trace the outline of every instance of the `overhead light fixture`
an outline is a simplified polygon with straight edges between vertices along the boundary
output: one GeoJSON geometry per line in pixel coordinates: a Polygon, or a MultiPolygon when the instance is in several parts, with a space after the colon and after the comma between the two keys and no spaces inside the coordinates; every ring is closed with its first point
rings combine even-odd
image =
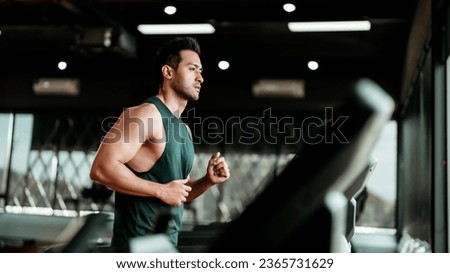
{"type": "Polygon", "coordinates": [[[211,34],[215,32],[215,28],[211,24],[205,23],[203,24],[142,24],[138,25],[137,29],[143,34],[151,35],[152,34],[211,34]]]}
{"type": "Polygon", "coordinates": [[[177,10],[175,6],[167,6],[164,8],[164,12],[169,15],[171,15],[175,14],[177,10]]]}
{"type": "Polygon", "coordinates": [[[227,70],[230,66],[229,62],[224,60],[223,60],[218,63],[218,67],[222,70],[227,70]]]}
{"type": "Polygon", "coordinates": [[[338,21],[316,22],[289,22],[288,27],[291,32],[333,32],[356,31],[369,31],[371,28],[371,23],[366,20],[361,21],[338,21]]]}
{"type": "Polygon", "coordinates": [[[319,66],[318,62],[314,61],[309,61],[307,65],[309,69],[315,71],[313,70],[317,70],[319,66]]]}
{"type": "Polygon", "coordinates": [[[269,97],[276,98],[274,97],[285,98],[303,98],[305,95],[305,81],[302,79],[261,79],[252,85],[252,94],[256,97],[269,97]]]}
{"type": "Polygon", "coordinates": [[[58,62],[58,66],[57,64],[59,70],[65,70],[67,67],[67,62],[63,61],[58,62]]]}
{"type": "Polygon", "coordinates": [[[72,96],[76,96],[80,94],[79,85],[79,80],[75,78],[38,78],[33,84],[33,90],[36,95],[53,95],[72,96]]]}
{"type": "Polygon", "coordinates": [[[287,3],[283,5],[283,9],[287,12],[289,13],[294,11],[296,10],[296,6],[294,4],[290,3],[287,3]]]}

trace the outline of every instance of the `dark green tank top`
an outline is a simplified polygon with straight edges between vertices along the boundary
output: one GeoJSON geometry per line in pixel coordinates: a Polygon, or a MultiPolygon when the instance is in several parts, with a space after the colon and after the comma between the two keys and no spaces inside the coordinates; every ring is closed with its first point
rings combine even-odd
{"type": "MultiPolygon", "coordinates": [[[[172,242],[177,245],[178,239],[178,235],[182,227],[183,205],[176,207],[168,205],[156,198],[131,196],[117,192],[115,194],[115,210],[112,246],[117,247],[127,247],[130,239],[134,237],[152,234],[155,230],[156,220],[163,214],[169,213],[171,217],[168,228],[168,234],[172,242]]],[[[181,179],[186,179],[191,171],[194,159],[194,150],[192,138],[184,122],[173,114],[159,98],[154,96],[144,101],[155,104],[161,115],[166,138],[165,148],[161,156],[150,170],[143,172],[136,172],[132,170],[136,175],[147,180],[160,183],[167,183],[174,180],[181,179]]]]}

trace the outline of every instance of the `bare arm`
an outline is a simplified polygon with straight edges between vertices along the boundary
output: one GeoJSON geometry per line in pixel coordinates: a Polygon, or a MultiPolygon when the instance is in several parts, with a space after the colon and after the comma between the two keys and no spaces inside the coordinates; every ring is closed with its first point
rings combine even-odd
{"type": "Polygon", "coordinates": [[[134,158],[145,141],[153,138],[155,134],[159,134],[163,126],[153,126],[150,129],[148,119],[156,119],[160,117],[157,111],[154,107],[145,107],[139,106],[124,111],[116,123],[106,135],[97,152],[92,165],[90,174],[90,178],[116,191],[126,194],[140,196],[155,197],[170,205],[178,205],[186,201],[186,197],[191,188],[185,184],[188,180],[178,180],[165,184],[161,184],[143,179],[136,176],[125,164],[134,158]]]}
{"type": "Polygon", "coordinates": [[[205,192],[212,186],[225,182],[230,176],[229,169],[224,157],[218,152],[212,155],[208,163],[207,170],[206,174],[202,178],[195,180],[190,179],[186,184],[192,188],[192,189],[187,198],[187,202],[192,201],[205,192]]]}

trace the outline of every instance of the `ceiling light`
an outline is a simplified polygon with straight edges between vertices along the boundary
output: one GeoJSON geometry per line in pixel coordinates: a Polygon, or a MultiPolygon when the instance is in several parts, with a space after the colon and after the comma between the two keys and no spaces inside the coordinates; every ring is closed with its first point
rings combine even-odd
{"type": "Polygon", "coordinates": [[[171,15],[175,14],[177,10],[176,7],[172,6],[167,6],[164,8],[164,12],[169,15],[171,15]]]}
{"type": "Polygon", "coordinates": [[[296,7],[294,4],[290,3],[287,3],[283,5],[283,9],[287,12],[290,12],[288,13],[295,11],[296,7]]]}
{"type": "Polygon", "coordinates": [[[139,31],[143,34],[211,34],[215,32],[215,28],[210,24],[142,24],[137,27],[139,31]]]}
{"type": "Polygon", "coordinates": [[[371,25],[369,21],[330,21],[328,22],[289,22],[288,25],[289,30],[293,32],[324,32],[345,31],[368,31],[371,29],[371,25]]]}
{"type": "Polygon", "coordinates": [[[227,70],[230,66],[229,62],[223,60],[218,63],[218,67],[222,70],[227,70]]]}
{"type": "Polygon", "coordinates": [[[319,66],[318,62],[314,61],[309,61],[307,65],[310,70],[317,70],[319,66]]]}
{"type": "Polygon", "coordinates": [[[58,68],[61,70],[65,70],[67,67],[67,63],[63,61],[60,61],[58,64],[58,68]]]}

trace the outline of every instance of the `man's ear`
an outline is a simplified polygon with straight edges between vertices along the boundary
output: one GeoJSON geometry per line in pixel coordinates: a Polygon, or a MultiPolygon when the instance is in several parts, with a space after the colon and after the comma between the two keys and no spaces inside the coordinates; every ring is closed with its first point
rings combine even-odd
{"type": "Polygon", "coordinates": [[[164,65],[162,68],[162,74],[164,78],[168,79],[172,79],[173,75],[173,71],[172,67],[171,67],[168,65],[164,65]]]}

